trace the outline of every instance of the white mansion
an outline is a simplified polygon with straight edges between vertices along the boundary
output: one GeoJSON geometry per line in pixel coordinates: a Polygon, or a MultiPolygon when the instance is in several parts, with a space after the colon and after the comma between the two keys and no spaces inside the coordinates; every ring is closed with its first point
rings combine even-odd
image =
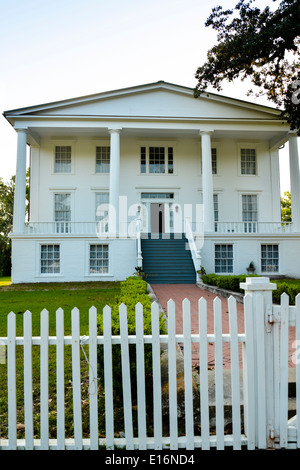
{"type": "Polygon", "coordinates": [[[244,274],[250,262],[254,262],[257,274],[300,276],[300,182],[297,137],[281,119],[279,110],[210,93],[194,98],[192,89],[160,81],[159,82],[5,112],[4,116],[17,132],[17,162],[12,245],[12,279],[14,283],[29,282],[105,280],[121,280],[134,273],[136,266],[143,266],[149,282],[195,282],[195,273],[202,265],[208,273],[244,274]],[[286,142],[289,147],[293,223],[281,223],[279,165],[279,148],[286,142]],[[30,145],[30,215],[25,218],[26,146],[30,145]],[[188,262],[193,271],[189,281],[183,275],[188,262]],[[169,251],[167,240],[176,248],[169,251]],[[182,238],[185,244],[176,244],[182,238]],[[155,276],[161,270],[161,278],[155,276]]]}

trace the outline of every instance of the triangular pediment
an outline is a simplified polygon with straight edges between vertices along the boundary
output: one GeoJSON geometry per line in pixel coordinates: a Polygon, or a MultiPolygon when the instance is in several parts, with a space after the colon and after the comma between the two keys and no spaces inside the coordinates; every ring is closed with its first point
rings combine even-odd
{"type": "Polygon", "coordinates": [[[121,117],[143,118],[194,119],[255,119],[259,120],[270,119],[278,119],[279,112],[275,109],[225,97],[218,94],[206,93],[196,99],[193,94],[193,89],[161,82],[108,92],[42,105],[6,112],[6,117],[36,116],[43,117],[121,117]]]}

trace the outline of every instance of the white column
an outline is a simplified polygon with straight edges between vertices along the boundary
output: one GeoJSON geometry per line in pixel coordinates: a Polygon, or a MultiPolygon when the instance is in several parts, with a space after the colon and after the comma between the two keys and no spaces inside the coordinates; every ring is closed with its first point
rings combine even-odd
{"type": "Polygon", "coordinates": [[[110,178],[109,201],[110,208],[109,213],[109,232],[112,233],[118,234],[119,205],[119,192],[120,170],[120,129],[110,129],[110,178]]]}
{"type": "Polygon", "coordinates": [[[213,180],[212,173],[211,150],[211,132],[200,132],[201,137],[202,157],[202,187],[203,195],[204,217],[204,233],[214,231],[214,219],[213,196],[213,180]]]}
{"type": "Polygon", "coordinates": [[[297,141],[297,134],[290,134],[289,139],[289,152],[290,174],[291,198],[291,207],[293,227],[293,232],[300,232],[300,178],[299,159],[297,141]]]}
{"type": "Polygon", "coordinates": [[[26,156],[27,134],[26,130],[20,128],[17,132],[17,155],[16,172],[15,187],[14,200],[13,223],[13,233],[24,233],[25,216],[26,196],[26,156]]]}

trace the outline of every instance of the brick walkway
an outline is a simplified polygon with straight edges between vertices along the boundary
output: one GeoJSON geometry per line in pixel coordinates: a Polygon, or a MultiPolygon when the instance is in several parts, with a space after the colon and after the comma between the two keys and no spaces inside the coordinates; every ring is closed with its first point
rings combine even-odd
{"type": "MultiPolygon", "coordinates": [[[[155,294],[165,313],[167,314],[167,303],[170,298],[175,302],[176,308],[176,314],[177,334],[181,334],[183,326],[182,319],[182,302],[185,298],[189,299],[191,306],[191,325],[192,333],[198,333],[198,302],[201,297],[205,298],[207,302],[207,329],[208,333],[214,333],[214,327],[213,301],[216,296],[216,294],[201,289],[195,285],[191,284],[153,284],[151,286],[155,294]]],[[[228,299],[220,297],[222,304],[222,323],[223,333],[229,333],[228,299]]],[[[243,304],[237,302],[238,333],[244,333],[244,321],[243,304]]],[[[230,368],[230,343],[223,343],[223,365],[225,369],[230,368]]],[[[193,343],[192,348],[192,355],[193,365],[196,366],[199,364],[199,349],[197,345],[193,343]]],[[[209,366],[213,368],[214,364],[214,348],[213,344],[208,344],[208,358],[209,366]]],[[[290,332],[290,345],[294,338],[294,331],[290,332]]],[[[240,348],[240,365],[242,368],[241,346],[240,348]]],[[[290,360],[289,367],[294,367],[290,360]]],[[[290,330],[295,330],[291,328],[290,330]]]]}

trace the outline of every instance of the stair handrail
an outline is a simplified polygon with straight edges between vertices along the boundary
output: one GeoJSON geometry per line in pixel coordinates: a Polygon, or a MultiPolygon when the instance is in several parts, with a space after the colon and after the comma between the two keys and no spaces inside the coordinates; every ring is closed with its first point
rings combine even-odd
{"type": "Polygon", "coordinates": [[[136,229],[137,247],[137,265],[138,267],[142,267],[142,262],[143,258],[142,257],[141,238],[141,218],[137,218],[136,221],[136,229]]]}
{"type": "Polygon", "coordinates": [[[193,262],[196,273],[197,274],[201,264],[201,257],[197,248],[196,244],[192,230],[190,221],[187,219],[185,219],[185,235],[188,241],[189,246],[189,250],[190,250],[193,262]]]}

